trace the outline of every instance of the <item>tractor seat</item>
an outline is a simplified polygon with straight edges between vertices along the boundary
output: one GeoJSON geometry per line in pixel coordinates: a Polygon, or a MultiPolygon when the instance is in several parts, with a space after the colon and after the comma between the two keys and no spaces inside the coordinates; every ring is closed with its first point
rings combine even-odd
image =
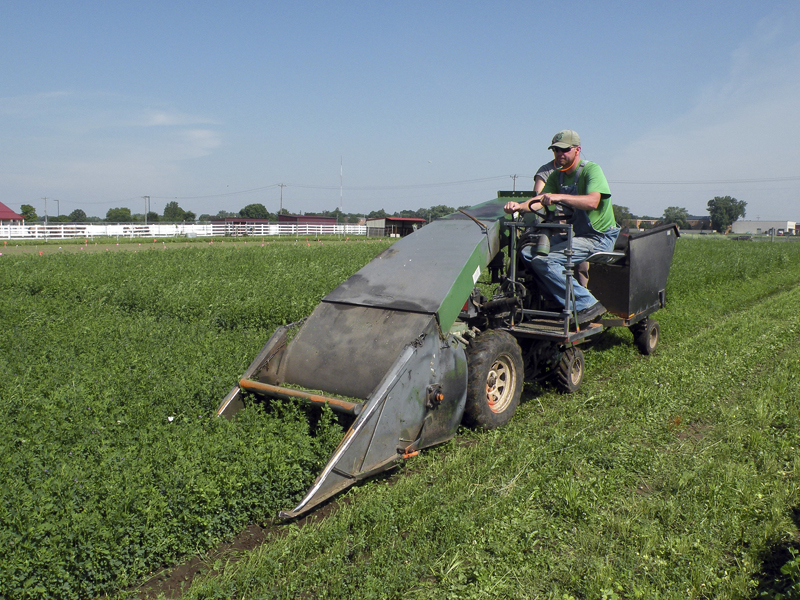
{"type": "Polygon", "coordinates": [[[587,258],[587,262],[591,263],[610,264],[614,264],[620,261],[626,257],[626,253],[614,251],[612,252],[597,252],[591,255],[587,258]]]}
{"type": "Polygon", "coordinates": [[[615,242],[613,251],[607,252],[597,252],[591,255],[587,258],[587,262],[591,263],[610,264],[615,264],[621,261],[626,257],[627,253],[629,238],[629,230],[626,226],[620,232],[615,242]]]}

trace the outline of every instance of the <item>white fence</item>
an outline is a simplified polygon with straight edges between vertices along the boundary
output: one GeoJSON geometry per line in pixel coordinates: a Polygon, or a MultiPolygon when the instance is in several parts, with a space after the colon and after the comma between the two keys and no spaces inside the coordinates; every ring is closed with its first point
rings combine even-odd
{"type": "Polygon", "coordinates": [[[367,227],[360,225],[339,224],[333,225],[305,225],[269,223],[221,223],[182,224],[102,223],[63,223],[43,225],[0,225],[0,239],[32,240],[67,239],[77,238],[92,239],[100,237],[125,238],[204,237],[217,237],[230,236],[234,237],[255,236],[316,236],[320,235],[359,236],[368,235],[367,227]]]}

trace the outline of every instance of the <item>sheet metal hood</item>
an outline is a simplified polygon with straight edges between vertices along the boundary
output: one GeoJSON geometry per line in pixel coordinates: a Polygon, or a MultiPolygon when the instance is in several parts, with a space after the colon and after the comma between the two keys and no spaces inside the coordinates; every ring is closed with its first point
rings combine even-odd
{"type": "Polygon", "coordinates": [[[436,315],[442,332],[450,329],[484,269],[500,249],[501,222],[509,216],[502,211],[505,200],[498,198],[465,210],[481,223],[462,213],[455,213],[423,227],[412,234],[398,241],[325,297],[322,302],[328,302],[436,315]]]}

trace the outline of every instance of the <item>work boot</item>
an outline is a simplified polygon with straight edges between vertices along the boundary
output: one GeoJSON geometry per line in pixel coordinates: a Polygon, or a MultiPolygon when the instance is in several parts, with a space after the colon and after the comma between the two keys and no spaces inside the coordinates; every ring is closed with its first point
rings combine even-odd
{"type": "Polygon", "coordinates": [[[577,319],[578,324],[582,324],[593,321],[601,317],[607,311],[599,301],[592,306],[578,312],[577,319]]]}

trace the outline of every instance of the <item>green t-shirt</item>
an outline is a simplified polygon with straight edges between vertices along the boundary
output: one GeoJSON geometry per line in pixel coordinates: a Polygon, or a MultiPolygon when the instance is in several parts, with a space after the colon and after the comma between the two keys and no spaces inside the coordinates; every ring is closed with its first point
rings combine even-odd
{"type": "MultiPolygon", "coordinates": [[[[597,209],[586,211],[592,226],[595,230],[601,233],[616,225],[611,200],[610,188],[601,167],[595,163],[587,161],[580,174],[577,189],[577,195],[584,195],[598,191],[601,195],[601,199],[597,209]]],[[[541,193],[560,193],[559,181],[560,171],[554,171],[548,178],[541,193]]],[[[563,177],[563,186],[573,185],[575,177],[573,173],[563,177]]]]}

